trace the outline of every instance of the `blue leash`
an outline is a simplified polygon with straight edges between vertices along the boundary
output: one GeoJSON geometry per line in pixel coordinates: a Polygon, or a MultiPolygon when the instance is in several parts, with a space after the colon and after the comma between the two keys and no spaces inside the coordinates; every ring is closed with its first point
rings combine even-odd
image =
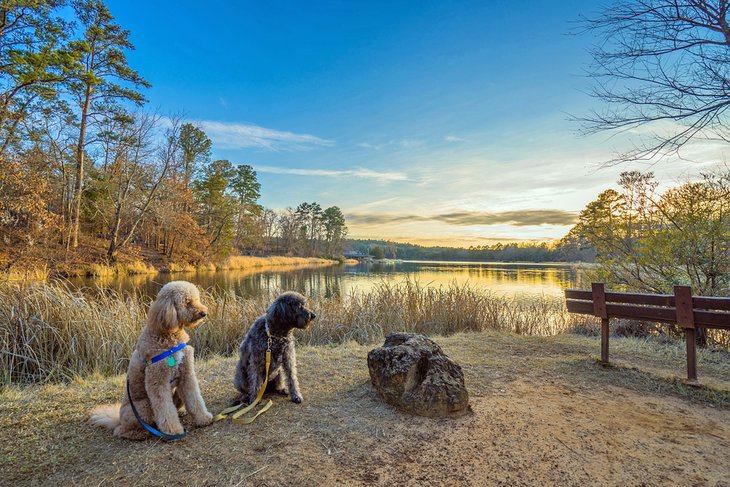
{"type": "Polygon", "coordinates": [[[169,358],[171,356],[178,351],[181,350],[187,346],[187,343],[181,343],[181,344],[153,357],[153,358],[145,362],[148,366],[153,364],[168,357],[168,365],[171,367],[175,365],[175,361],[174,357],[169,358]]]}
{"type": "MultiPolygon", "coordinates": [[[[181,440],[188,434],[185,430],[182,434],[172,435],[162,432],[148,424],[142,419],[137,410],[132,399],[129,384],[129,377],[127,377],[127,395],[134,414],[140,425],[153,435],[166,440],[173,441],[181,440]]],[[[168,366],[173,367],[175,364],[175,360],[172,355],[185,347],[188,343],[181,343],[181,344],[154,357],[145,364],[150,365],[168,357],[168,366]]]]}

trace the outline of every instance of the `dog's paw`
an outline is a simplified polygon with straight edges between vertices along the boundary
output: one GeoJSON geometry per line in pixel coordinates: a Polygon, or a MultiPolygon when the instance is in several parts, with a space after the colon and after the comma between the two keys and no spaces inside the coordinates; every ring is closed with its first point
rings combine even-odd
{"type": "Polygon", "coordinates": [[[296,394],[292,394],[291,399],[292,402],[296,404],[301,404],[303,400],[303,399],[300,395],[296,394]]]}
{"type": "Polygon", "coordinates": [[[160,430],[168,434],[173,435],[179,435],[184,433],[184,429],[182,425],[178,422],[177,424],[172,423],[168,423],[165,427],[161,427],[160,430]]]}
{"type": "Polygon", "coordinates": [[[206,411],[202,414],[201,414],[195,419],[194,424],[199,427],[204,426],[211,425],[213,416],[210,412],[206,411]]]}
{"type": "Polygon", "coordinates": [[[278,389],[277,388],[276,393],[283,396],[288,396],[289,394],[288,390],[284,389],[278,389]]]}

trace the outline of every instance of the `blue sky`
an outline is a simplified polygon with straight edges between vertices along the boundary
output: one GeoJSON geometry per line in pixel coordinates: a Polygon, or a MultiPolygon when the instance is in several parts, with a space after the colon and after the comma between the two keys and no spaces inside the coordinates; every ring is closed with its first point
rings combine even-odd
{"type": "MultiPolygon", "coordinates": [[[[595,102],[584,94],[589,82],[583,75],[592,38],[568,35],[579,16],[595,13],[599,2],[583,1],[415,1],[227,2],[157,1],[144,3],[109,0],[108,5],[120,24],[129,30],[137,51],[128,54],[130,63],[153,85],[146,93],[150,108],[166,113],[180,112],[203,128],[213,141],[213,157],[254,165],[262,185],[262,205],[279,210],[307,200],[342,207],[352,236],[387,238],[424,244],[468,245],[519,240],[548,240],[564,236],[580,210],[603,189],[613,186],[619,171],[646,167],[625,165],[617,168],[598,169],[615,148],[625,146],[630,135],[581,137],[567,115],[584,115],[595,102]]],[[[696,162],[669,160],[652,167],[664,184],[672,184],[725,157],[722,147],[704,145],[688,148],[696,162]]]]}

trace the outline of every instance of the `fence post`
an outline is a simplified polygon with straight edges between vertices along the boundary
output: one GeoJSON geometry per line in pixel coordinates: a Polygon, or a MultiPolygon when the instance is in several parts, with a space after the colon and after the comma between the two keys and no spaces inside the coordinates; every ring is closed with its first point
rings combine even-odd
{"type": "Polygon", "coordinates": [[[609,320],[606,307],[605,290],[604,283],[592,283],[592,296],[594,311],[594,315],[601,318],[601,361],[605,364],[609,364],[609,320]]]}
{"type": "Polygon", "coordinates": [[[675,286],[674,289],[677,322],[683,329],[685,333],[687,358],[687,377],[689,381],[697,381],[696,364],[696,340],[693,305],[691,292],[691,288],[687,286],[675,286]]]}

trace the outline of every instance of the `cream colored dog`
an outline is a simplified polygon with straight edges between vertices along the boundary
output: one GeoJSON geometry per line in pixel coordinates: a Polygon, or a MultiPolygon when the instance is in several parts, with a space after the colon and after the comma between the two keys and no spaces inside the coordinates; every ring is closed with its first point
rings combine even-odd
{"type": "Polygon", "coordinates": [[[130,403],[130,396],[141,419],[149,425],[155,423],[157,430],[165,435],[182,435],[184,430],[178,415],[178,408],[184,406],[196,426],[204,426],[212,423],[212,415],[207,409],[201,395],[194,368],[194,347],[182,345],[190,339],[184,328],[196,327],[206,315],[208,309],[201,303],[197,286],[185,281],[172,281],[163,286],[150,308],[146,324],[139,337],[129,365],[127,375],[128,385],[125,390],[121,404],[101,406],[92,411],[90,419],[92,424],[112,429],[116,436],[136,440],[146,439],[150,433],[137,419],[130,403]],[[179,346],[185,347],[165,357],[158,358],[179,346]]]}

